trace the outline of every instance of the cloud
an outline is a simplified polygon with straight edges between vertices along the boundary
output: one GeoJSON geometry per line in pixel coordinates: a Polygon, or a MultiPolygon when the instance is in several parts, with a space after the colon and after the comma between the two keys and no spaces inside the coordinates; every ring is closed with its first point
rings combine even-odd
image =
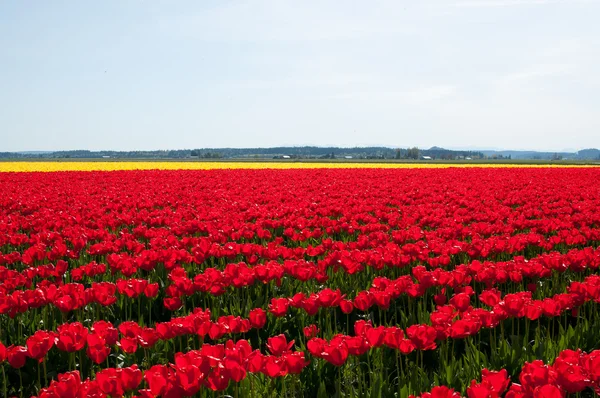
{"type": "Polygon", "coordinates": [[[278,90],[301,89],[313,89],[318,88],[329,89],[342,87],[346,87],[350,85],[368,85],[375,81],[374,75],[354,73],[335,73],[323,72],[321,73],[296,75],[291,77],[279,78],[274,77],[269,79],[244,79],[224,82],[221,86],[227,89],[244,90],[278,90]]]}
{"type": "Polygon", "coordinates": [[[275,2],[264,0],[249,0],[231,3],[220,3],[215,7],[206,7],[182,13],[158,17],[158,23],[162,30],[170,34],[209,41],[265,41],[269,42],[339,40],[420,32],[419,21],[415,21],[415,17],[408,14],[403,7],[391,2],[377,2],[369,7],[360,7],[350,3],[341,7],[336,3],[309,1],[297,1],[283,0],[275,2]]]}
{"type": "Polygon", "coordinates": [[[501,83],[514,83],[518,82],[520,83],[539,78],[568,75],[574,72],[576,68],[576,65],[567,63],[563,64],[554,64],[551,63],[547,64],[540,64],[503,76],[500,80],[501,83]]]}
{"type": "Polygon", "coordinates": [[[408,90],[389,91],[385,90],[377,91],[369,91],[349,92],[330,96],[327,98],[334,99],[354,100],[367,101],[392,101],[407,104],[419,105],[434,101],[440,100],[451,96],[457,91],[457,87],[453,85],[433,85],[435,86],[422,87],[414,89],[408,90]]]}
{"type": "Polygon", "coordinates": [[[583,79],[591,80],[598,75],[595,71],[600,59],[596,54],[594,50],[596,46],[583,40],[570,39],[572,40],[561,40],[547,47],[539,49],[530,55],[527,63],[512,72],[499,76],[495,81],[498,85],[513,84],[529,84],[538,83],[543,85],[552,86],[561,78],[568,77],[572,84],[583,79]]]}
{"type": "Polygon", "coordinates": [[[492,7],[500,7],[523,6],[555,4],[589,3],[594,2],[591,0],[467,0],[461,1],[452,4],[453,7],[475,8],[492,7]]]}

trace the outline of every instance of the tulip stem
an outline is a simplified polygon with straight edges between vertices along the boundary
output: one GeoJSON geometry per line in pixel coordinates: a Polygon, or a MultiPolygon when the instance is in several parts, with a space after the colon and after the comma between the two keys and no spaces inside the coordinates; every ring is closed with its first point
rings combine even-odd
{"type": "Polygon", "coordinates": [[[22,398],[23,396],[23,389],[22,372],[20,367],[19,369],[19,376],[20,384],[20,388],[19,393],[20,391],[20,397],[22,398]]]}
{"type": "Polygon", "coordinates": [[[5,371],[3,363],[2,365],[0,365],[2,367],[3,383],[3,396],[5,397],[9,396],[7,394],[7,384],[5,371]]]}
{"type": "Polygon", "coordinates": [[[79,368],[81,376],[81,378],[84,378],[84,373],[83,360],[84,362],[83,355],[83,349],[82,349],[80,350],[79,351],[79,368]]]}
{"type": "Polygon", "coordinates": [[[341,372],[341,366],[339,366],[338,369],[337,390],[337,396],[340,397],[341,397],[341,377],[342,379],[341,372]]]}
{"type": "Polygon", "coordinates": [[[347,319],[346,330],[346,334],[349,335],[350,320],[350,316],[351,315],[347,314],[347,319]]]}
{"type": "Polygon", "coordinates": [[[515,335],[515,319],[514,316],[511,320],[511,336],[515,335]]]}
{"type": "Polygon", "coordinates": [[[397,351],[395,357],[396,361],[397,372],[398,388],[398,397],[400,397],[401,393],[401,384],[400,386],[401,378],[400,372],[399,357],[400,353],[398,352],[397,351]]]}
{"type": "Polygon", "coordinates": [[[333,309],[334,321],[334,327],[337,332],[337,312],[335,308],[333,309]]]}

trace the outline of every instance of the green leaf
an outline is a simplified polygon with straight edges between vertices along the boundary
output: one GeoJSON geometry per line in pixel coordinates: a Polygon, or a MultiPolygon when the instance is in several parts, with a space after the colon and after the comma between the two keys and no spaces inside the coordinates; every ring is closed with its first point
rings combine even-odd
{"type": "Polygon", "coordinates": [[[407,398],[409,394],[408,387],[406,384],[400,389],[400,397],[398,398],[407,398]]]}
{"type": "Polygon", "coordinates": [[[326,388],[324,382],[321,382],[317,393],[317,398],[329,398],[329,396],[326,390],[326,388]]]}
{"type": "Polygon", "coordinates": [[[381,396],[382,388],[381,377],[376,377],[372,386],[371,385],[371,390],[370,397],[373,398],[381,398],[382,394],[381,396]]]}
{"type": "Polygon", "coordinates": [[[446,370],[445,368],[446,374],[446,384],[451,385],[453,384],[454,378],[454,374],[452,366],[446,366],[446,370]]]}

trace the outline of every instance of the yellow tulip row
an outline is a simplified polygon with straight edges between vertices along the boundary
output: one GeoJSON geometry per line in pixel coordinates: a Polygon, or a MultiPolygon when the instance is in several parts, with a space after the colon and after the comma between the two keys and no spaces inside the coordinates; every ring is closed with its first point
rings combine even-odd
{"type": "Polygon", "coordinates": [[[105,171],[128,170],[181,170],[238,169],[269,169],[336,168],[438,168],[461,167],[500,167],[504,168],[511,167],[590,167],[583,165],[561,164],[536,164],[518,163],[514,164],[496,163],[416,163],[394,162],[387,163],[375,162],[311,162],[303,161],[293,162],[229,161],[212,161],[208,162],[198,161],[9,161],[0,163],[0,172],[43,172],[66,171],[105,171]]]}

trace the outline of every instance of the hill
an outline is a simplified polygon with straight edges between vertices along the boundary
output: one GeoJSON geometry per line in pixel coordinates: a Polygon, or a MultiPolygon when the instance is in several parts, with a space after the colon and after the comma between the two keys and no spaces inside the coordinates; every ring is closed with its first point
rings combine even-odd
{"type": "Polygon", "coordinates": [[[45,152],[46,151],[0,152],[0,158],[11,159],[98,159],[106,158],[117,159],[187,159],[191,158],[206,159],[243,159],[278,158],[301,159],[326,159],[341,158],[364,159],[440,159],[444,160],[469,159],[558,160],[600,160],[600,150],[593,148],[581,150],[577,152],[552,152],[497,150],[451,150],[435,146],[428,149],[409,148],[373,147],[330,147],[302,146],[300,147],[240,148],[208,148],[169,150],[141,151],[98,151],[80,150],[45,152]]]}

